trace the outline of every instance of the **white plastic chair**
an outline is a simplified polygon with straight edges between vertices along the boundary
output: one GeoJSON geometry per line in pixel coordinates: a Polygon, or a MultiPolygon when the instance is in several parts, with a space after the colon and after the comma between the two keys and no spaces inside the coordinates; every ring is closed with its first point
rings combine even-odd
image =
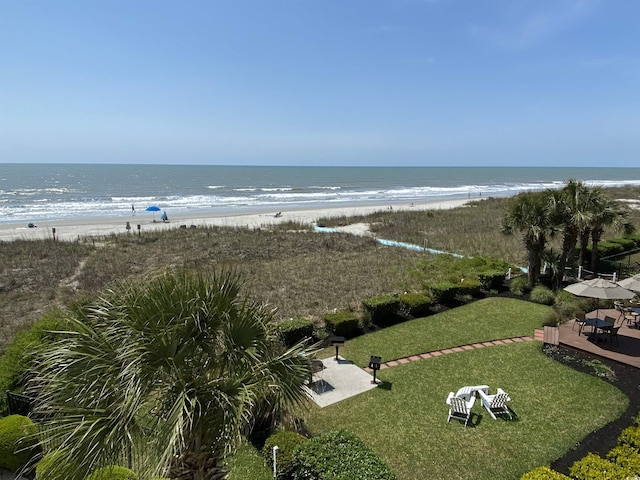
{"type": "Polygon", "coordinates": [[[510,396],[499,387],[496,395],[489,395],[482,390],[478,390],[478,393],[481,399],[483,407],[487,410],[493,419],[497,419],[495,414],[507,414],[511,420],[512,419],[512,415],[507,405],[507,402],[511,401],[510,396]]]}
{"type": "Polygon", "coordinates": [[[476,399],[474,396],[470,396],[469,400],[465,400],[464,398],[455,396],[453,392],[450,392],[447,398],[446,403],[450,406],[448,420],[449,423],[452,417],[464,421],[466,427],[471,417],[471,411],[476,399]]]}

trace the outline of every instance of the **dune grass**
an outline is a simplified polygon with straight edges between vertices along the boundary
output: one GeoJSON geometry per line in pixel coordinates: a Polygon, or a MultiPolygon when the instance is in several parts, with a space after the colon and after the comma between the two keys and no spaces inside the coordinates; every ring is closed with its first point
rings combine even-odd
{"type": "MultiPolygon", "coordinates": [[[[551,307],[515,299],[494,297],[481,300],[431,316],[409,321],[349,340],[340,349],[340,355],[361,366],[366,366],[371,355],[381,355],[383,362],[426,352],[484,341],[522,336],[532,336],[535,329],[542,327],[543,323],[555,314],[551,307]]],[[[332,356],[331,346],[319,355],[320,358],[332,356]]]]}

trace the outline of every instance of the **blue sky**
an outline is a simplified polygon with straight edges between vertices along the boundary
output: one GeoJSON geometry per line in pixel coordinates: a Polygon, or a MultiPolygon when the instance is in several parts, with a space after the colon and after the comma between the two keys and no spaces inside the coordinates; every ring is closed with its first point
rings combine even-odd
{"type": "Polygon", "coordinates": [[[27,0],[0,0],[0,162],[76,162],[119,163],[436,166],[445,165],[638,166],[640,143],[640,0],[27,0]]]}

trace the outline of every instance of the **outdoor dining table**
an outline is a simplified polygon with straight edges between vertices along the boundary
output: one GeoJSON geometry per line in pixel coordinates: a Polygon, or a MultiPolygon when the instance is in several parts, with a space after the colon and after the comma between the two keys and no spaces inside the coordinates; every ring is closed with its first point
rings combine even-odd
{"type": "Polygon", "coordinates": [[[598,336],[598,330],[608,331],[612,328],[614,324],[608,321],[599,319],[600,318],[591,317],[593,318],[585,318],[585,325],[588,325],[592,327],[592,332],[588,338],[597,342],[599,341],[598,336]]]}

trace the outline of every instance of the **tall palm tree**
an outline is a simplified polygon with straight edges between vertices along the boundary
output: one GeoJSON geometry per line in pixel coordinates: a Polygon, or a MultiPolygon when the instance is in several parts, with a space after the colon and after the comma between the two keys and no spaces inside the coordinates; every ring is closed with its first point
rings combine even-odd
{"type": "Polygon", "coordinates": [[[507,235],[511,235],[517,232],[521,233],[527,254],[529,288],[535,287],[540,271],[543,252],[549,235],[553,235],[554,227],[554,210],[549,199],[550,192],[527,192],[519,194],[512,198],[508,208],[503,217],[502,224],[502,232],[507,235]]]}
{"type": "Polygon", "coordinates": [[[607,196],[604,190],[600,188],[593,188],[594,195],[590,207],[591,240],[592,244],[591,259],[591,270],[597,273],[598,271],[600,257],[598,247],[598,245],[606,228],[612,228],[616,229],[623,228],[627,228],[626,219],[628,216],[628,211],[617,201],[607,196]]]}
{"type": "Polygon", "coordinates": [[[224,478],[223,459],[255,419],[255,408],[267,404],[276,412],[302,401],[304,397],[302,386],[309,373],[309,362],[303,351],[303,343],[286,350],[277,336],[272,309],[240,298],[241,280],[232,272],[209,274],[169,271],[143,283],[124,283],[106,292],[93,304],[72,309],[68,315],[73,327],[60,335],[60,339],[44,353],[34,369],[30,390],[37,398],[36,414],[43,418],[47,441],[61,460],[52,467],[54,478],[84,478],[87,472],[101,466],[128,463],[145,479],[162,475],[199,480],[224,478]]]}

